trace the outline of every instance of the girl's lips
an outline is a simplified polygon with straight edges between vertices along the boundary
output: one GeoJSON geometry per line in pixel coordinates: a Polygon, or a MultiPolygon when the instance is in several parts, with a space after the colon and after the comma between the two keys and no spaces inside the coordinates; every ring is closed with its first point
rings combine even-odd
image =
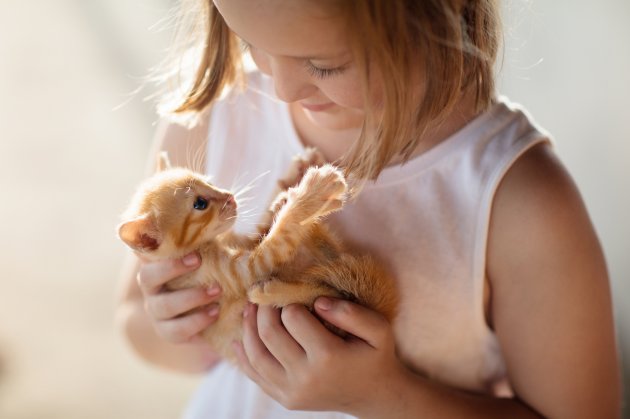
{"type": "Polygon", "coordinates": [[[312,112],[318,112],[326,110],[334,106],[334,102],[328,102],[330,103],[318,104],[312,104],[300,103],[300,104],[303,108],[312,112]]]}

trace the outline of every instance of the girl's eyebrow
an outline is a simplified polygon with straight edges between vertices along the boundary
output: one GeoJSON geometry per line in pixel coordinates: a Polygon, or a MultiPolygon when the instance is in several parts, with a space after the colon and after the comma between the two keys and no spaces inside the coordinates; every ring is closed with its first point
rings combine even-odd
{"type": "Polygon", "coordinates": [[[342,52],[344,53],[340,53],[333,55],[311,56],[298,56],[292,55],[291,57],[293,58],[307,60],[311,61],[328,60],[338,59],[346,56],[349,55],[349,52],[342,52]]]}
{"type": "Polygon", "coordinates": [[[345,51],[343,52],[339,52],[339,53],[322,56],[313,56],[303,57],[297,56],[294,58],[298,58],[312,60],[321,60],[336,59],[344,57],[350,54],[350,52],[349,51],[345,51]]]}

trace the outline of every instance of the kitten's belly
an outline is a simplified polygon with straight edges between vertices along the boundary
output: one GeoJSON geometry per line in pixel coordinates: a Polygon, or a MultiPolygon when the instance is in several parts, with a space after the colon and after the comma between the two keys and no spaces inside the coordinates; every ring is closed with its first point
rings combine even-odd
{"type": "Polygon", "coordinates": [[[247,301],[245,297],[233,299],[222,298],[220,302],[220,310],[218,320],[203,332],[203,336],[208,342],[213,350],[214,350],[223,357],[232,362],[236,362],[236,358],[233,351],[232,346],[233,341],[242,341],[242,323],[243,319],[242,315],[247,301]]]}
{"type": "Polygon", "coordinates": [[[200,274],[196,271],[189,273],[185,274],[166,283],[165,287],[170,290],[178,290],[183,289],[190,288],[202,285],[199,278],[200,274]]]}

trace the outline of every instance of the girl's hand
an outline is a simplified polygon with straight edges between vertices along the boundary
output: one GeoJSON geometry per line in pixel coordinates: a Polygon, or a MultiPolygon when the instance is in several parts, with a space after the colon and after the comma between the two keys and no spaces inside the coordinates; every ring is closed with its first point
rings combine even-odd
{"type": "Polygon", "coordinates": [[[332,410],[350,413],[365,409],[372,403],[379,403],[395,396],[397,384],[401,383],[407,371],[396,357],[393,334],[390,324],[378,313],[347,301],[321,297],[315,302],[315,310],[321,318],[352,334],[351,338],[343,339],[327,330],[317,318],[301,305],[290,305],[281,310],[266,306],[257,307],[251,304],[245,310],[243,343],[234,343],[235,352],[245,373],[272,397],[289,409],[304,410],[332,410]]]}
{"type": "Polygon", "coordinates": [[[200,257],[195,253],[191,253],[180,259],[157,261],[141,261],[137,278],[138,284],[144,298],[145,309],[158,335],[170,343],[194,342],[200,340],[199,333],[216,321],[219,311],[217,303],[221,291],[219,287],[207,288],[193,288],[171,291],[166,290],[164,286],[169,281],[198,268],[200,264],[200,257]]]}

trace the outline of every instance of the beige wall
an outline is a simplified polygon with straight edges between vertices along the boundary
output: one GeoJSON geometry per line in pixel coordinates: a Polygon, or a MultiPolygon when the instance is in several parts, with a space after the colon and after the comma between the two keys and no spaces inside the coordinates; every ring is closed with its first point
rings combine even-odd
{"type": "MultiPolygon", "coordinates": [[[[630,386],[630,224],[628,217],[630,213],[630,24],[630,4],[627,0],[583,1],[536,1],[508,0],[504,12],[507,26],[505,54],[501,80],[502,91],[513,99],[526,105],[538,121],[554,135],[557,151],[573,175],[581,191],[601,240],[607,259],[611,278],[618,334],[625,362],[626,387],[630,386]]],[[[630,393],[626,391],[626,404],[630,404],[630,393]]],[[[630,418],[630,406],[625,413],[630,418]]]]}

